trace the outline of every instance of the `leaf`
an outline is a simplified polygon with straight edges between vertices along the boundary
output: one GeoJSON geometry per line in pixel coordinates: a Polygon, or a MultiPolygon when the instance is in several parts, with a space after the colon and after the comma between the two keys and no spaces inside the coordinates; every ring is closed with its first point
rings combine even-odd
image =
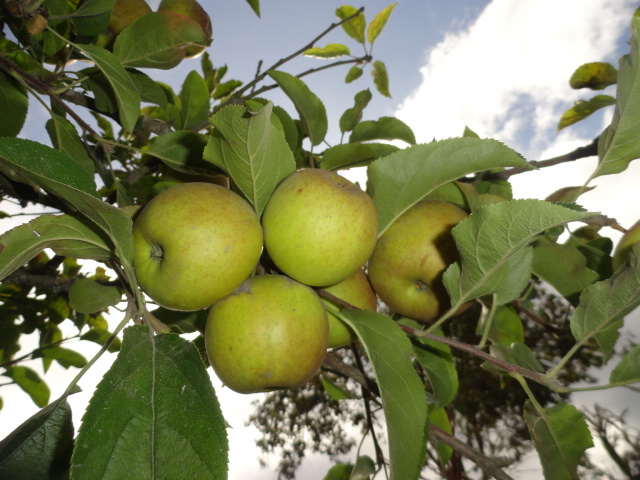
{"type": "Polygon", "coordinates": [[[47,385],[34,370],[28,367],[18,365],[16,366],[8,367],[3,375],[10,377],[24,392],[28,394],[36,405],[41,408],[45,406],[49,403],[50,394],[50,390],[47,385]]]}
{"type": "Polygon", "coordinates": [[[543,373],[544,369],[542,365],[528,346],[521,343],[514,342],[509,345],[499,344],[495,344],[490,347],[491,354],[497,358],[527,369],[534,372],[543,373]]]}
{"type": "Polygon", "coordinates": [[[403,213],[438,187],[475,172],[503,167],[525,167],[529,166],[517,153],[495,140],[471,138],[456,138],[412,146],[375,161],[367,168],[368,190],[372,196],[377,208],[380,222],[380,235],[403,213]]]}
{"type": "Polygon", "coordinates": [[[117,102],[120,122],[125,131],[132,132],[140,114],[140,95],[129,75],[120,63],[114,54],[103,48],[93,45],[77,45],[78,48],[89,57],[104,74],[113,90],[117,102]]]}
{"type": "Polygon", "coordinates": [[[416,142],[415,136],[411,128],[404,122],[394,117],[381,117],[375,121],[366,121],[358,123],[353,129],[349,141],[352,142],[361,142],[373,140],[402,140],[413,146],[416,142]]]}
{"type": "Polygon", "coordinates": [[[208,88],[203,78],[194,70],[188,74],[183,83],[180,95],[181,101],[182,129],[187,130],[206,124],[209,114],[210,108],[209,93],[208,88]]]}
{"type": "Polygon", "coordinates": [[[325,150],[319,160],[319,166],[324,169],[333,170],[366,166],[378,158],[384,157],[399,150],[399,147],[390,144],[370,143],[351,143],[347,144],[340,144],[325,150]]]}
{"type": "Polygon", "coordinates": [[[364,110],[373,96],[367,88],[357,93],[354,98],[354,107],[345,110],[339,121],[340,129],[342,133],[353,130],[353,128],[361,121],[363,109],[364,110]]]}
{"type": "Polygon", "coordinates": [[[351,53],[350,50],[346,45],[337,43],[332,43],[322,47],[313,47],[306,50],[302,53],[306,56],[324,59],[330,59],[352,54],[351,53]]]}
{"type": "Polygon", "coordinates": [[[314,93],[310,91],[307,85],[298,78],[285,72],[279,71],[268,71],[269,76],[274,79],[283,91],[293,102],[313,146],[320,144],[325,138],[328,128],[328,122],[326,110],[322,102],[314,93]]]}
{"type": "Polygon", "coordinates": [[[144,73],[138,70],[131,68],[126,70],[141,98],[142,102],[152,103],[162,107],[166,106],[168,101],[165,91],[160,84],[144,73]]]}
{"type": "Polygon", "coordinates": [[[558,124],[557,130],[559,131],[586,118],[599,109],[615,104],[615,98],[608,95],[598,95],[588,100],[579,100],[574,103],[574,106],[567,110],[562,116],[558,124]]]}
{"type": "Polygon", "coordinates": [[[259,0],[246,0],[246,1],[252,9],[257,16],[260,17],[260,9],[259,0]]]}
{"type": "Polygon", "coordinates": [[[339,401],[339,400],[355,398],[348,390],[345,386],[338,384],[329,378],[325,375],[321,375],[321,382],[324,389],[331,399],[339,401]]]}
{"type": "Polygon", "coordinates": [[[14,137],[18,135],[24,125],[27,116],[29,99],[25,88],[12,78],[3,72],[0,72],[0,111],[4,112],[0,124],[0,136],[14,137]]]}
{"type": "Polygon", "coordinates": [[[584,343],[591,338],[595,338],[607,358],[611,357],[618,335],[617,331],[626,315],[636,309],[640,303],[640,244],[633,247],[627,264],[615,272],[610,278],[596,283],[584,289],[580,296],[580,301],[569,320],[572,333],[578,342],[584,343]]]}
{"type": "Polygon", "coordinates": [[[612,65],[605,62],[592,62],[584,64],[577,68],[571,76],[569,82],[571,88],[575,89],[588,88],[594,90],[601,90],[611,85],[617,84],[617,69],[612,65]]]}
{"type": "Polygon", "coordinates": [[[78,34],[85,36],[92,36],[100,34],[107,28],[113,6],[117,0],[86,0],[81,3],[75,12],[68,16],[73,22],[78,34]]]}
{"type": "Polygon", "coordinates": [[[51,117],[46,123],[45,127],[51,139],[53,146],[70,157],[85,168],[89,174],[94,174],[94,165],[89,154],[76,130],[74,125],[67,119],[52,112],[51,117]]]}
{"type": "Polygon", "coordinates": [[[117,36],[112,52],[125,67],[171,69],[178,65],[184,58],[186,54],[186,48],[191,45],[207,47],[211,42],[206,33],[198,23],[186,16],[173,14],[169,12],[160,11],[144,15],[129,25],[117,36]]]}
{"type": "Polygon", "coordinates": [[[78,278],[71,286],[69,292],[69,303],[71,307],[80,313],[85,313],[89,314],[99,312],[120,302],[122,296],[121,292],[117,287],[102,285],[92,279],[86,278],[78,278]]]}
{"type": "Polygon", "coordinates": [[[100,382],[87,408],[77,437],[71,465],[71,479],[159,478],[195,478],[222,479],[227,477],[228,446],[224,420],[207,371],[197,350],[193,344],[174,334],[153,335],[147,327],[133,326],[125,329],[122,348],[116,360],[100,382]]]}
{"type": "Polygon", "coordinates": [[[68,469],[72,451],[74,431],[72,421],[71,407],[64,397],[43,408],[23,423],[0,442],[0,478],[16,480],[51,479],[63,478],[68,469]]]}
{"type": "Polygon", "coordinates": [[[389,82],[388,73],[385,64],[381,61],[377,60],[372,63],[372,67],[371,73],[376,89],[383,95],[390,98],[391,96],[389,92],[389,82]]]}
{"type": "Polygon", "coordinates": [[[366,23],[364,15],[362,12],[358,13],[358,9],[348,5],[344,5],[336,9],[335,13],[338,18],[343,21],[352,16],[357,14],[357,16],[346,22],[342,23],[342,27],[345,32],[350,37],[363,45],[365,42],[365,35],[364,35],[366,23]]]}
{"type": "Polygon", "coordinates": [[[363,345],[371,362],[380,389],[383,408],[387,426],[390,461],[390,478],[407,480],[418,479],[424,461],[428,423],[427,400],[424,387],[412,364],[413,349],[410,341],[398,326],[387,316],[377,313],[358,310],[343,309],[338,316],[356,332],[363,345]]]}
{"type": "Polygon", "coordinates": [[[637,125],[640,118],[640,104],[636,101],[640,96],[640,76],[638,72],[640,61],[639,37],[640,23],[640,17],[634,16],[632,19],[631,52],[620,59],[617,90],[616,103],[611,123],[599,137],[598,146],[599,163],[591,178],[595,178],[599,176],[618,173],[626,170],[631,161],[640,157],[640,140],[637,135],[637,125]]]}
{"type": "Polygon", "coordinates": [[[572,405],[562,402],[557,405],[547,408],[536,408],[531,401],[526,401],[524,407],[524,418],[531,435],[542,465],[545,480],[560,480],[573,479],[578,480],[577,466],[586,449],[593,446],[592,438],[583,415],[572,405]]]}
{"type": "Polygon", "coordinates": [[[524,343],[524,330],[521,318],[515,310],[513,306],[509,305],[501,305],[497,307],[489,330],[488,337],[494,344],[509,345],[513,343],[524,343]]]}
{"type": "Polygon", "coordinates": [[[148,147],[145,153],[159,159],[168,166],[177,171],[187,173],[200,173],[213,170],[210,163],[203,161],[203,154],[207,141],[208,137],[193,131],[183,130],[172,132],[155,137],[148,147]]]}
{"type": "Polygon", "coordinates": [[[0,235],[0,280],[4,278],[19,268],[46,248],[51,248],[56,254],[67,257],[100,260],[107,260],[113,256],[110,245],[105,241],[102,234],[89,226],[84,221],[69,215],[56,216],[52,215],[42,215],[27,223],[18,226],[0,235]]]}
{"type": "Polygon", "coordinates": [[[370,44],[373,44],[376,39],[379,35],[386,24],[391,13],[396,5],[396,2],[386,7],[375,16],[373,20],[369,25],[367,29],[367,38],[370,44]]]}
{"type": "Polygon", "coordinates": [[[357,79],[361,77],[363,73],[363,69],[362,68],[357,66],[352,66],[349,70],[345,78],[345,83],[350,83],[357,79]]]}
{"type": "Polygon", "coordinates": [[[57,361],[63,368],[68,368],[72,366],[78,368],[84,367],[87,363],[87,361],[85,357],[79,353],[73,350],[61,347],[51,347],[45,349],[41,352],[44,359],[53,360],[57,361]]]}
{"type": "Polygon", "coordinates": [[[494,301],[499,305],[504,304],[518,297],[530,278],[531,273],[532,251],[529,245],[538,234],[556,226],[590,217],[592,213],[576,211],[565,207],[540,200],[527,199],[525,200],[512,200],[481,207],[453,228],[452,233],[460,254],[461,264],[453,264],[445,271],[443,282],[452,299],[452,304],[460,305],[470,300],[487,295],[495,295],[494,301]]]}
{"type": "Polygon", "coordinates": [[[223,108],[209,120],[215,128],[215,135],[211,136],[204,153],[205,159],[227,172],[233,182],[259,215],[261,214],[274,189],[280,181],[295,171],[295,161],[281,129],[277,128],[272,117],[272,106],[270,103],[257,113],[247,113],[245,107],[233,106],[223,108]]]}
{"type": "MultiPolygon", "coordinates": [[[[451,424],[446,411],[444,407],[436,407],[431,410],[429,416],[431,425],[434,425],[447,433],[453,435],[451,424]]],[[[431,440],[435,447],[439,459],[442,466],[446,465],[453,453],[452,447],[440,441],[435,441],[431,440]]]]}
{"type": "Polygon", "coordinates": [[[615,366],[610,375],[609,381],[613,384],[618,383],[633,383],[640,382],[640,345],[636,345],[625,353],[620,362],[615,366]]]}
{"type": "Polygon", "coordinates": [[[33,141],[14,138],[0,138],[0,166],[5,165],[31,180],[47,191],[61,198],[74,207],[105,232],[113,243],[122,262],[130,262],[133,252],[132,220],[125,212],[99,199],[96,192],[93,177],[83,167],[61,152],[33,141]]]}

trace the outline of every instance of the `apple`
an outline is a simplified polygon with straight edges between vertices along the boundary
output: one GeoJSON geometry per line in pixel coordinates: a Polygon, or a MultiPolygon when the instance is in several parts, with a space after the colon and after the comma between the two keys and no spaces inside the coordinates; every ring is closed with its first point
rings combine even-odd
{"type": "MultiPolygon", "coordinates": [[[[199,24],[208,39],[212,37],[212,26],[210,17],[200,4],[195,0],[162,0],[159,5],[158,11],[169,12],[187,17],[199,24]]],[[[185,58],[194,58],[201,54],[205,51],[206,47],[196,45],[192,45],[186,48],[185,58]]]]}
{"type": "Polygon", "coordinates": [[[145,293],[158,304],[169,309],[193,311],[208,307],[216,301],[234,291],[252,272],[258,263],[262,249],[262,230],[257,215],[241,197],[222,186],[203,182],[192,182],[172,186],[155,196],[142,210],[133,223],[135,249],[133,262],[138,282],[145,293]]]}
{"type": "Polygon", "coordinates": [[[326,354],[329,327],[326,312],[320,299],[313,289],[288,277],[280,275],[257,275],[248,279],[233,293],[214,304],[209,313],[205,330],[205,345],[208,358],[214,370],[224,385],[239,393],[254,393],[302,386],[315,376],[326,354]]]}
{"type": "Polygon", "coordinates": [[[621,267],[627,261],[631,248],[640,241],[640,221],[638,221],[623,234],[615,248],[612,258],[612,267],[614,271],[621,267]]]}
{"type": "Polygon", "coordinates": [[[368,275],[373,288],[382,301],[394,312],[423,322],[433,321],[449,307],[449,297],[442,283],[442,276],[448,265],[459,258],[456,246],[450,232],[453,227],[467,216],[466,212],[453,204],[440,200],[427,199],[419,202],[405,212],[382,234],[368,263],[368,275]]]}
{"type": "MultiPolygon", "coordinates": [[[[360,269],[346,279],[334,285],[325,288],[323,289],[338,298],[358,308],[365,310],[376,311],[377,299],[364,270],[360,269]]],[[[334,348],[341,347],[352,343],[356,338],[355,333],[337,317],[328,310],[329,330],[329,339],[328,348],[334,348]]]]}
{"type": "Polygon", "coordinates": [[[147,4],[145,0],[116,0],[113,6],[107,27],[105,31],[99,35],[95,43],[96,45],[107,49],[111,49],[116,37],[128,26],[136,20],[141,17],[152,12],[151,7],[147,4]]]}
{"type": "Polygon", "coordinates": [[[304,284],[319,287],[333,285],[345,279],[363,266],[375,248],[378,229],[378,221],[376,209],[372,200],[360,187],[334,172],[320,169],[306,168],[297,171],[286,178],[277,186],[265,208],[262,218],[265,247],[272,261],[282,272],[304,284]]]}

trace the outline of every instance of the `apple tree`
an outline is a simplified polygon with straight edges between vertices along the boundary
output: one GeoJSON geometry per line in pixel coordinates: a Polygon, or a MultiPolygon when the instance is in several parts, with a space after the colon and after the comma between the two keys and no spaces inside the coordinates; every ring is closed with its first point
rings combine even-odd
{"type": "MultiPolygon", "coordinates": [[[[243,392],[270,392],[252,419],[285,436],[272,436],[272,445],[286,446],[304,413],[319,408],[308,424],[318,451],[324,437],[336,440],[323,453],[352,457],[327,471],[327,479],[371,478],[418,479],[428,467],[448,479],[465,478],[472,463],[485,478],[509,479],[508,468],[530,445],[536,450],[546,479],[575,479],[588,464],[587,451],[595,443],[589,428],[606,440],[606,425],[620,425],[618,417],[581,411],[570,402],[572,391],[621,388],[640,382],[639,347],[620,338],[624,318],[640,304],[639,227],[623,229],[612,215],[582,209],[579,198],[599,176],[621,174],[640,154],[637,74],[640,18],[631,18],[630,50],[617,67],[597,62],[577,68],[571,86],[599,90],[616,85],[616,96],[600,94],[574,105],[559,121],[564,129],[600,108],[614,105],[612,122],[592,144],[550,161],[531,162],[495,139],[480,138],[468,128],[460,137],[418,144],[410,126],[395,118],[364,119],[372,95],[390,96],[385,63],[371,54],[396,4],[374,14],[346,5],[334,11],[338,19],[306,45],[243,81],[226,78],[227,67],[215,65],[206,50],[212,39],[211,20],[196,0],[162,0],[155,11],[143,1],[95,0],[4,1],[0,77],[5,113],[0,120],[0,190],[4,204],[23,214],[35,207],[44,213],[0,235],[0,374],[42,409],[0,442],[0,478],[227,478],[228,465],[227,425],[211,381],[210,365],[228,387],[243,392]],[[526,171],[597,155],[598,165],[582,186],[568,185],[545,200],[513,198],[510,178],[526,171]],[[323,102],[303,79],[328,68],[363,87],[338,119],[329,119],[323,102]],[[68,401],[102,355],[114,355],[75,432],[68,401]],[[60,397],[52,399],[44,374],[53,363],[79,371],[60,397]],[[506,410],[502,425],[519,433],[512,457],[506,459],[492,429],[506,410]],[[339,430],[345,422],[354,422],[374,445],[373,454],[362,452],[339,430]],[[158,80],[158,73],[188,63],[198,67],[186,74],[179,91],[158,80]],[[611,362],[609,383],[578,388],[589,367],[611,362]],[[41,139],[26,138],[23,128],[29,109],[45,108],[41,139]],[[289,61],[303,55],[320,58],[320,67],[292,73],[289,61]],[[89,360],[69,346],[74,339],[100,344],[99,352],[89,360]],[[367,171],[362,188],[344,177],[357,166],[367,171]],[[19,355],[22,339],[35,333],[40,344],[30,352],[19,355]],[[290,112],[269,98],[276,89],[295,106],[290,112]],[[324,43],[328,33],[343,31],[344,43],[324,43]],[[329,127],[339,129],[341,140],[333,146],[327,142],[329,127]],[[626,233],[613,253],[612,228],[626,233]],[[351,44],[364,51],[362,57],[351,54],[351,44]]],[[[307,444],[298,441],[283,474],[292,477],[307,444]]],[[[259,0],[247,0],[256,15],[260,14],[259,0]]]]}

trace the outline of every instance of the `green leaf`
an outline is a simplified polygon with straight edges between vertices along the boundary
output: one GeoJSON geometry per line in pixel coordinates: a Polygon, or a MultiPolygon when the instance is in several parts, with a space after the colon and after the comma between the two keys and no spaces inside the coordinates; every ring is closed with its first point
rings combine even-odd
{"type": "Polygon", "coordinates": [[[600,275],[587,267],[587,259],[576,246],[558,244],[549,242],[540,242],[534,247],[533,266],[533,272],[556,289],[563,296],[577,303],[577,295],[585,288],[598,280],[600,275]]]}
{"type": "Polygon", "coordinates": [[[54,149],[30,140],[11,138],[0,138],[0,166],[7,166],[29,179],[50,193],[62,198],[93,222],[107,234],[113,243],[122,262],[130,262],[133,255],[132,219],[125,212],[99,199],[95,190],[95,184],[92,176],[68,156],[54,149]]]}
{"type": "Polygon", "coordinates": [[[41,352],[44,359],[54,360],[64,368],[68,368],[72,366],[78,368],[84,367],[87,363],[87,361],[85,357],[79,353],[73,350],[61,347],[51,347],[45,349],[41,352]]]}
{"type": "Polygon", "coordinates": [[[120,290],[114,286],[108,286],[102,285],[91,279],[87,278],[78,278],[71,286],[69,292],[69,302],[70,306],[80,313],[95,313],[103,310],[120,302],[122,294],[120,290]]]}
{"type": "MultiPolygon", "coordinates": [[[[447,433],[453,435],[451,424],[446,411],[444,407],[438,407],[431,409],[429,416],[431,425],[434,425],[447,433]]],[[[453,453],[452,447],[440,441],[435,441],[431,440],[434,444],[441,465],[446,465],[453,453]]]]}
{"type": "Polygon", "coordinates": [[[76,11],[72,13],[69,17],[72,21],[79,35],[88,36],[92,36],[100,34],[107,28],[113,6],[117,0],[86,0],[81,3],[76,11]]]}
{"type": "Polygon", "coordinates": [[[246,1],[252,9],[257,16],[260,17],[260,7],[259,0],[246,0],[246,1]]]}
{"type": "Polygon", "coordinates": [[[571,331],[578,342],[583,343],[594,337],[607,358],[611,356],[618,336],[617,332],[625,316],[637,308],[640,303],[640,244],[632,248],[628,263],[623,267],[619,269],[608,279],[596,283],[584,289],[580,296],[580,302],[574,311],[570,320],[571,331]]]}
{"type": "Polygon", "coordinates": [[[19,366],[8,367],[3,375],[10,377],[24,392],[28,394],[36,405],[41,408],[45,406],[49,403],[50,394],[50,390],[48,386],[33,369],[23,366],[17,365],[19,366]]]}
{"type": "Polygon", "coordinates": [[[12,78],[3,72],[0,72],[0,108],[3,113],[0,123],[0,136],[6,136],[10,137],[17,136],[21,131],[27,117],[29,100],[25,88],[12,78]]]}
{"type": "Polygon", "coordinates": [[[574,106],[567,110],[562,116],[558,124],[557,130],[559,131],[568,126],[576,123],[586,118],[599,109],[615,104],[616,99],[608,95],[598,95],[588,100],[579,100],[574,103],[574,106]]]}
{"type": "Polygon", "coordinates": [[[267,73],[280,87],[283,91],[293,102],[313,146],[320,144],[325,138],[328,128],[328,122],[326,110],[322,102],[314,93],[310,91],[307,85],[298,78],[285,72],[279,71],[271,71],[267,73]]]}
{"type": "Polygon", "coordinates": [[[489,329],[488,337],[492,343],[504,345],[510,345],[513,343],[524,343],[524,330],[520,316],[511,305],[502,305],[497,307],[489,329]]]}
{"type": "Polygon", "coordinates": [[[369,25],[367,29],[367,38],[370,44],[373,44],[376,39],[386,24],[391,13],[396,5],[396,2],[386,7],[375,16],[373,20],[369,25]]]}
{"type": "Polygon", "coordinates": [[[131,68],[126,70],[141,98],[141,101],[154,104],[163,107],[167,105],[167,95],[161,85],[146,74],[138,70],[131,68]]]}
{"type": "MultiPolygon", "coordinates": [[[[366,21],[363,13],[361,12],[349,21],[342,23],[342,27],[345,32],[350,37],[363,45],[365,42],[365,34],[366,21]]],[[[343,21],[352,16],[358,14],[358,9],[348,5],[344,5],[336,9],[335,13],[338,18],[343,21]]]]}
{"type": "Polygon", "coordinates": [[[524,418],[531,435],[542,465],[545,480],[564,480],[571,479],[578,480],[577,466],[586,449],[593,446],[592,438],[583,415],[572,405],[562,402],[552,407],[546,408],[536,408],[531,401],[526,401],[524,408],[524,418]]]}
{"type": "Polygon", "coordinates": [[[412,364],[413,349],[411,343],[405,334],[388,316],[372,312],[344,309],[339,314],[340,318],[354,330],[361,341],[371,362],[380,389],[383,408],[387,426],[390,461],[390,478],[409,480],[418,479],[425,456],[428,419],[426,391],[412,364]]]}
{"type": "Polygon", "coordinates": [[[0,235],[0,280],[19,268],[46,248],[51,248],[56,254],[76,258],[100,260],[107,260],[113,256],[111,249],[101,233],[87,225],[87,222],[69,215],[56,216],[52,215],[42,215],[27,223],[18,226],[0,235]]]}
{"type": "Polygon", "coordinates": [[[372,63],[372,68],[371,73],[376,89],[383,95],[390,98],[388,73],[385,64],[381,61],[377,60],[372,63]]]}
{"type": "Polygon", "coordinates": [[[295,161],[284,136],[284,132],[275,125],[273,121],[279,122],[272,112],[272,107],[270,103],[257,113],[248,113],[244,107],[234,106],[223,108],[209,120],[215,128],[215,134],[211,136],[204,153],[204,158],[227,172],[236,187],[260,215],[277,184],[295,170],[295,161]]]}
{"type": "Polygon", "coordinates": [[[353,130],[357,123],[361,121],[363,109],[364,110],[368,104],[372,97],[370,90],[366,89],[357,93],[354,98],[354,106],[346,110],[341,117],[339,123],[341,132],[343,133],[353,130]]]}
{"type": "Polygon", "coordinates": [[[177,171],[187,173],[217,173],[212,168],[210,163],[203,161],[203,154],[207,141],[208,137],[193,131],[184,130],[180,130],[158,136],[154,138],[144,153],[159,159],[168,166],[177,171]]]}
{"type": "Polygon", "coordinates": [[[610,375],[609,383],[633,383],[640,382],[640,345],[636,345],[627,352],[624,355],[619,363],[615,366],[610,375]]]}
{"type": "Polygon", "coordinates": [[[384,157],[398,151],[400,148],[390,144],[370,143],[350,143],[348,144],[340,144],[329,148],[324,151],[319,161],[320,168],[331,170],[335,170],[366,166],[378,158],[384,157]]]}
{"type": "Polygon", "coordinates": [[[199,73],[194,70],[188,74],[183,83],[180,95],[181,101],[182,129],[187,130],[200,126],[205,126],[210,113],[210,104],[208,88],[204,80],[199,73]]]}
{"type": "Polygon", "coordinates": [[[367,168],[368,190],[372,196],[377,208],[380,222],[380,235],[403,213],[438,187],[470,174],[485,170],[503,167],[528,167],[527,163],[517,153],[495,140],[471,138],[456,138],[412,146],[375,161],[367,168]]]}
{"type": "Polygon", "coordinates": [[[197,350],[193,344],[174,334],[153,335],[146,327],[135,326],[126,328],[121,351],[110,369],[100,382],[87,408],[78,434],[72,459],[71,479],[159,478],[195,478],[222,479],[227,477],[228,446],[224,420],[207,371],[197,350]]]}
{"type": "Polygon", "coordinates": [[[359,78],[363,75],[363,71],[362,67],[354,66],[349,69],[349,70],[345,78],[345,83],[350,83],[359,78]]]}
{"type": "Polygon", "coordinates": [[[542,365],[529,347],[521,343],[512,342],[510,345],[498,344],[491,345],[490,350],[492,355],[499,359],[503,360],[515,365],[525,368],[534,372],[543,373],[544,369],[542,365]]]}
{"type": "Polygon", "coordinates": [[[337,43],[333,43],[327,45],[323,47],[313,47],[306,50],[302,53],[306,56],[324,59],[330,59],[339,57],[351,54],[350,49],[345,45],[337,43]]]}
{"type": "Polygon", "coordinates": [[[566,223],[592,217],[592,213],[578,211],[540,200],[527,199],[523,200],[512,200],[481,207],[453,228],[452,233],[460,254],[461,264],[452,264],[445,272],[443,282],[452,299],[452,303],[458,306],[470,300],[494,293],[494,301],[499,305],[504,304],[518,297],[531,277],[532,250],[529,245],[537,235],[549,229],[566,223]]]}
{"type": "Polygon", "coordinates": [[[186,16],[161,11],[147,14],[133,22],[118,35],[114,44],[113,53],[125,67],[171,69],[178,65],[185,57],[187,47],[191,45],[208,46],[211,41],[198,23],[186,16]]]}
{"type": "Polygon", "coordinates": [[[120,121],[123,128],[127,131],[132,132],[140,114],[140,95],[129,75],[120,63],[114,54],[103,48],[93,45],[77,45],[77,47],[91,59],[106,77],[113,90],[117,102],[120,121]]]}
{"type": "Polygon", "coordinates": [[[65,397],[58,400],[43,408],[23,423],[0,442],[0,478],[16,480],[51,479],[63,478],[68,469],[73,447],[73,439],[74,433],[71,408],[65,397]]]}
{"type": "Polygon", "coordinates": [[[377,120],[360,122],[354,127],[349,140],[351,142],[361,142],[373,140],[402,140],[413,146],[416,142],[415,136],[411,128],[404,122],[394,117],[381,117],[377,120]]]}
{"type": "Polygon", "coordinates": [[[94,165],[86,148],[76,130],[75,126],[67,119],[52,112],[51,119],[47,120],[45,127],[50,137],[54,147],[67,155],[92,174],[94,173],[94,165]]]}
{"type": "Polygon", "coordinates": [[[334,400],[350,399],[355,397],[347,390],[345,386],[340,385],[333,381],[325,375],[321,375],[321,379],[322,385],[327,394],[334,400]]]}
{"type": "Polygon", "coordinates": [[[637,134],[637,125],[640,119],[640,104],[637,99],[640,98],[640,76],[638,70],[640,63],[639,33],[640,27],[640,17],[632,17],[631,52],[621,58],[619,67],[616,104],[611,124],[607,127],[599,137],[598,148],[599,164],[591,178],[595,178],[599,176],[618,173],[626,170],[631,161],[640,157],[640,140],[637,134]]]}
{"type": "Polygon", "coordinates": [[[588,88],[594,90],[601,90],[611,85],[617,84],[617,69],[612,65],[605,62],[590,62],[582,65],[576,69],[570,78],[569,83],[572,89],[588,88]]]}

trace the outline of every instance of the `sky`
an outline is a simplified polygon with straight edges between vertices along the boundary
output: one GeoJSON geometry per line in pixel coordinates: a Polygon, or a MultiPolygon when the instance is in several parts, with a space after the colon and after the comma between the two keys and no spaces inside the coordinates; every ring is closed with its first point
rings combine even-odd
{"type": "MultiPolygon", "coordinates": [[[[365,120],[387,115],[400,118],[413,128],[419,142],[460,136],[466,125],[483,137],[497,138],[530,160],[546,159],[589,143],[610,120],[610,108],[581,125],[570,127],[557,134],[556,125],[561,114],[578,98],[589,98],[592,92],[570,90],[567,81],[578,65],[593,61],[607,61],[616,65],[619,57],[628,51],[628,22],[637,4],[628,0],[455,0],[449,1],[399,0],[384,30],[374,46],[374,58],[384,61],[389,72],[391,99],[375,94],[365,113],[365,120]]],[[[209,50],[215,66],[228,65],[228,78],[251,80],[261,59],[265,67],[297,50],[335,21],[333,12],[342,2],[301,2],[294,0],[262,1],[262,18],[257,19],[243,0],[231,2],[203,2],[213,18],[214,41],[209,50]]],[[[252,441],[256,430],[243,426],[255,396],[241,396],[222,388],[214,377],[226,419],[234,428],[230,429],[230,479],[273,479],[273,471],[260,469],[256,459],[259,454],[252,441]]],[[[580,199],[588,210],[603,212],[628,227],[640,217],[637,183],[640,166],[633,164],[625,174],[596,179],[597,188],[580,199]]],[[[592,158],[518,176],[512,180],[515,198],[544,198],[560,187],[584,184],[596,164],[592,158]]],[[[305,79],[311,89],[324,101],[330,121],[329,143],[339,142],[338,118],[359,90],[374,87],[367,74],[348,86],[341,82],[345,71],[328,71],[305,79]]],[[[6,403],[0,415],[0,439],[35,411],[24,394],[5,386],[0,392],[6,403]]],[[[109,367],[109,357],[103,357],[81,384],[85,392],[69,399],[75,411],[80,412],[94,388],[88,377],[96,378],[109,367]]],[[[178,88],[187,72],[200,66],[192,59],[172,73],[153,72],[153,76],[178,88]]],[[[314,456],[299,472],[299,478],[322,478],[330,463],[314,456]]],[[[47,376],[53,389],[52,398],[60,394],[74,373],[53,367],[47,376]]],[[[292,74],[323,64],[321,60],[303,58],[283,68],[292,74]]],[[[345,42],[358,55],[358,46],[338,28],[318,44],[345,42]]],[[[518,478],[539,478],[539,468],[534,459],[513,473],[518,478]]],[[[390,2],[373,0],[362,2],[368,20],[390,2]]],[[[291,105],[283,95],[271,92],[267,97],[291,110],[291,105]]],[[[623,406],[619,399],[602,392],[598,398],[623,406]]],[[[29,135],[37,119],[34,111],[24,135],[29,135]]],[[[73,348],[86,348],[89,357],[92,347],[77,343],[73,348]]],[[[0,232],[9,228],[11,224],[0,220],[0,232]]],[[[637,323],[638,314],[628,317],[637,323]]]]}

